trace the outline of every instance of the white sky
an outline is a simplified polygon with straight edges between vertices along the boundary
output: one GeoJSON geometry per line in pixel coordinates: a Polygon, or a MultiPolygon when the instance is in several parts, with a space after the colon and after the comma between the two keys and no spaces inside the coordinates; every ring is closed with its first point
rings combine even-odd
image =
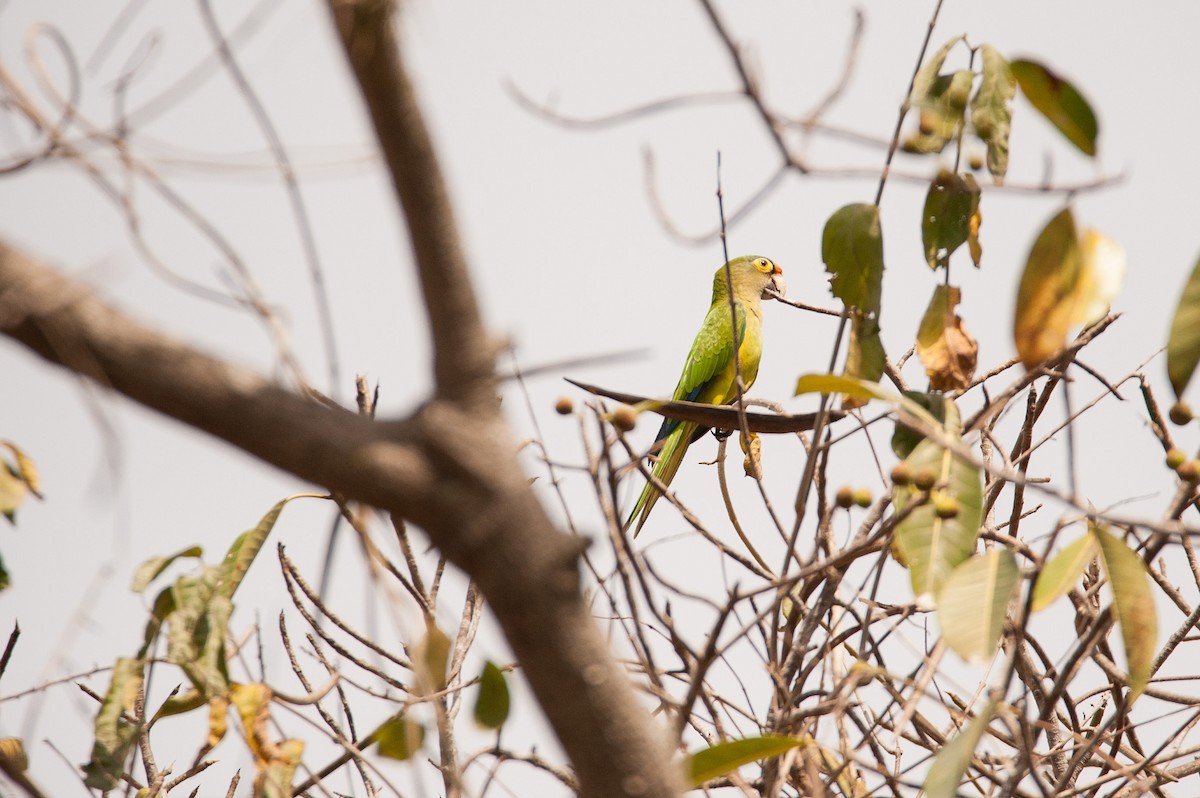
{"type": "MultiPolygon", "coordinates": [[[[405,9],[407,53],[434,130],[488,322],[514,343],[523,366],[646,347],[643,359],[571,369],[568,376],[622,390],[666,395],[707,304],[711,273],[722,261],[718,242],[686,245],[663,229],[647,196],[642,151],[654,153],[661,204],[682,231],[698,233],[715,228],[714,161],[720,150],[728,207],[737,207],[773,173],[774,152],[747,103],[739,101],[675,110],[597,132],[565,130],[516,107],[506,83],[570,116],[590,117],[681,94],[735,89],[730,63],[697,3],[422,2],[405,9]]],[[[47,500],[23,507],[15,530],[0,523],[0,548],[14,585],[0,597],[0,636],[18,619],[23,632],[0,696],[134,652],[144,623],[142,599],[126,589],[135,563],[200,542],[212,561],[281,496],[308,488],[227,448],[93,390],[0,340],[0,436],[17,442],[41,467],[47,500]]],[[[1050,163],[1057,183],[1123,174],[1122,183],[1078,199],[1077,219],[1119,240],[1129,253],[1129,278],[1114,307],[1126,315],[1083,359],[1113,378],[1134,370],[1162,346],[1179,289],[1199,250],[1192,187],[1200,183],[1198,82],[1192,57],[1200,10],[1195,3],[946,2],[931,47],[961,32],[1008,55],[1040,58],[1080,86],[1100,117],[1100,159],[1084,159],[1018,100],[1009,182],[1037,183],[1050,163]]],[[[345,397],[355,372],[380,380],[383,415],[408,412],[430,388],[423,319],[394,202],[371,151],[363,117],[319,2],[280,3],[237,54],[299,167],[333,306],[345,397]]],[[[296,349],[318,387],[327,388],[318,327],[293,217],[245,105],[220,72],[135,131],[134,148],[229,237],[287,321],[296,349]]],[[[122,308],[194,344],[255,367],[271,368],[272,350],[257,321],[172,289],[153,274],[131,244],[122,216],[71,163],[55,163],[0,178],[0,235],[91,282],[122,308]]],[[[848,3],[766,2],[722,7],[776,110],[798,116],[812,108],[836,81],[854,16],[848,3]]],[[[961,314],[979,340],[985,368],[1012,356],[1010,323],[1018,273],[1032,239],[1063,199],[984,190],[981,271],[956,256],[952,280],[963,287],[961,314]]],[[[845,202],[871,202],[875,181],[792,177],[729,235],[731,254],[766,254],[784,266],[793,298],[831,307],[818,248],[823,221],[845,202]]],[[[825,121],[881,138],[889,137],[934,3],[865,2],[866,29],[852,83],[825,121]]],[[[82,82],[82,108],[92,124],[111,126],[114,81],[151,38],[156,42],[129,92],[128,107],[138,108],[206,56],[210,46],[193,4],[151,2],[82,82]]],[[[1154,516],[1167,497],[1136,389],[1126,403],[1103,409],[1080,452],[1084,493],[1100,506],[1139,496],[1128,512],[1154,516]]],[[[893,358],[907,348],[936,279],[922,261],[919,231],[921,185],[896,181],[883,196],[885,251],[884,340],[893,358]]],[[[41,739],[52,738],[72,762],[85,761],[88,704],[69,686],[44,700],[0,704],[0,735],[27,735],[36,777],[52,792],[80,789],[41,739]]],[[[754,394],[806,410],[813,400],[788,398],[798,374],[825,369],[835,324],[779,305],[766,308],[766,352],[754,394]]],[[[22,38],[34,21],[54,25],[86,64],[123,3],[13,0],[0,9],[0,60],[31,86],[22,38]]],[[[220,257],[141,189],[136,196],[152,246],[177,273],[219,289],[220,257]]],[[[275,534],[315,580],[330,512],[313,505],[289,508],[275,534]]],[[[529,382],[534,407],[556,458],[578,458],[576,426],[552,414],[554,397],[573,392],[552,373],[529,382]]],[[[257,565],[238,619],[271,627],[283,601],[276,571],[257,565]]],[[[771,441],[764,454],[779,506],[788,506],[801,462],[796,441],[771,441]]],[[[883,152],[817,137],[807,157],[817,167],[879,167],[883,152]]],[[[710,470],[686,467],[675,485],[701,512],[716,507],[710,470]]],[[[869,459],[835,464],[835,478],[881,489],[869,459]]],[[[666,540],[682,526],[664,502],[640,541],[666,540]]],[[[20,152],[28,130],[0,115],[0,148],[20,152]]],[[[583,527],[601,528],[584,485],[571,492],[583,527]]],[[[901,156],[898,169],[932,176],[939,161],[901,156]]],[[[348,571],[334,594],[352,606],[364,599],[348,571]]],[[[245,12],[243,2],[222,2],[217,13],[228,31],[245,12]]],[[[519,393],[506,397],[521,436],[531,429],[519,393]]],[[[1148,369],[1164,404],[1170,401],[1160,357],[1148,369]]],[[[61,61],[45,40],[38,51],[59,78],[61,61]]],[[[680,558],[688,540],[676,536],[662,551],[680,558]]],[[[97,161],[119,179],[111,153],[95,149],[97,161]]],[[[1097,385],[1080,383],[1078,402],[1095,396],[1097,385]]],[[[904,373],[923,385],[915,358],[904,373]]],[[[714,446],[707,440],[693,459],[708,459],[714,446]]],[[[346,546],[340,562],[358,568],[346,546]]]]}

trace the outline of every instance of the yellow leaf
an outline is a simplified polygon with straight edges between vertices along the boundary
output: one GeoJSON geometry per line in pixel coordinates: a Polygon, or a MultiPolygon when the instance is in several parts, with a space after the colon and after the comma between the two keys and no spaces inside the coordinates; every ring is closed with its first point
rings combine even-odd
{"type": "Polygon", "coordinates": [[[1014,338],[1018,353],[1027,369],[1031,369],[1062,351],[1066,344],[1068,332],[1073,325],[1094,321],[1104,314],[1119,288],[1125,269],[1125,254],[1116,242],[1092,230],[1080,240],[1070,208],[1064,209],[1046,225],[1031,249],[1020,283],[1014,321],[1014,338]]]}
{"type": "Polygon", "coordinates": [[[447,670],[452,641],[430,620],[425,635],[415,648],[414,665],[419,682],[427,694],[438,692],[446,687],[447,679],[447,670]]]}
{"type": "Polygon", "coordinates": [[[16,476],[24,482],[30,493],[38,498],[42,498],[40,475],[35,465],[25,452],[9,441],[4,441],[0,443],[11,452],[16,464],[16,476]]]}
{"type": "Polygon", "coordinates": [[[1031,612],[1039,612],[1064,595],[1076,584],[1089,564],[1093,561],[1097,553],[1096,542],[1094,536],[1084,536],[1067,546],[1045,563],[1035,583],[1031,612]]]}
{"type": "Polygon", "coordinates": [[[747,476],[753,478],[762,475],[761,456],[761,442],[757,433],[750,432],[748,441],[746,436],[739,434],[739,440],[742,450],[745,454],[744,463],[744,471],[747,476]]]}
{"type": "Polygon", "coordinates": [[[982,222],[982,217],[981,210],[977,205],[968,221],[968,239],[967,241],[971,257],[974,264],[977,268],[981,266],[982,248],[979,239],[979,232],[982,222]]]}
{"type": "Polygon", "coordinates": [[[1075,293],[1075,303],[1070,323],[1085,325],[1102,318],[1108,311],[1112,301],[1120,290],[1126,272],[1126,256],[1123,247],[1114,240],[1094,230],[1087,230],[1081,244],[1083,267],[1075,293]]]}
{"type": "Polygon", "coordinates": [[[1070,209],[1065,209],[1053,218],[1040,233],[1029,254],[1019,287],[1014,322],[1014,336],[1017,350],[1026,369],[1031,369],[1062,350],[1065,344],[1074,305],[1072,298],[1081,268],[1081,258],[1074,219],[1070,209]]]}
{"type": "Polygon", "coordinates": [[[269,687],[261,683],[240,684],[236,683],[231,686],[230,697],[239,714],[248,744],[260,769],[265,768],[275,755],[274,745],[270,740],[267,726],[269,719],[269,709],[272,693],[269,687]]]}

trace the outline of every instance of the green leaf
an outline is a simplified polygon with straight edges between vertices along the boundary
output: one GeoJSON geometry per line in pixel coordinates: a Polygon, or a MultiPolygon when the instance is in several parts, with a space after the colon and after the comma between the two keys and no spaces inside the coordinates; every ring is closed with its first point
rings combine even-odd
{"type": "MultiPolygon", "coordinates": [[[[850,204],[836,211],[825,224],[822,241],[822,255],[827,272],[831,274],[831,288],[834,295],[855,312],[851,319],[851,332],[845,369],[846,376],[877,380],[882,376],[886,359],[880,338],[879,317],[881,302],[883,263],[883,248],[878,206],[865,204],[850,204]]],[[[847,395],[846,406],[859,406],[852,395],[847,395]]]]}
{"type": "MultiPolygon", "coordinates": [[[[961,421],[957,407],[951,399],[939,393],[925,393],[911,390],[904,392],[904,398],[925,411],[936,428],[943,428],[955,436],[960,435],[961,421]]],[[[925,435],[902,424],[896,423],[891,442],[891,448],[899,459],[906,459],[921,441],[926,439],[925,435]]]]}
{"type": "Polygon", "coordinates": [[[708,781],[725,775],[748,763],[776,756],[804,744],[804,740],[788,737],[764,736],[724,742],[693,753],[688,759],[688,785],[693,788],[698,787],[708,781]]]}
{"type": "Polygon", "coordinates": [[[137,568],[131,584],[131,590],[136,593],[141,593],[155,579],[174,562],[181,558],[198,558],[202,556],[202,548],[198,546],[192,546],[168,556],[161,556],[148,559],[137,568]]]}
{"type": "Polygon", "coordinates": [[[864,399],[878,399],[886,402],[897,403],[901,400],[900,396],[885,389],[876,382],[863,380],[846,376],[827,374],[805,374],[798,379],[795,394],[818,393],[826,394],[841,393],[864,399]]]}
{"type": "Polygon", "coordinates": [[[987,168],[998,183],[1002,182],[1007,170],[1011,114],[1010,104],[1016,92],[1016,80],[1008,63],[991,45],[983,44],[980,48],[982,59],[982,80],[970,104],[971,122],[976,134],[987,145],[987,168]]]}
{"type": "Polygon", "coordinates": [[[883,266],[883,248],[878,206],[866,204],[850,204],[836,211],[825,224],[822,240],[822,256],[827,272],[831,274],[831,287],[833,294],[849,307],[855,307],[869,315],[877,315],[880,310],[883,266]]]}
{"type": "MultiPolygon", "coordinates": [[[[982,518],[982,482],[979,470],[971,464],[955,456],[933,440],[925,440],[919,444],[905,461],[914,475],[927,468],[935,473],[938,490],[943,498],[958,503],[958,514],[951,518],[940,518],[935,511],[934,502],[928,501],[915,507],[897,526],[894,545],[901,559],[909,568],[914,594],[919,597],[937,594],[955,568],[970,557],[974,550],[982,518]]],[[[922,491],[911,485],[897,490],[894,501],[897,513],[901,513],[907,505],[922,495],[922,491]]]]}
{"type": "Polygon", "coordinates": [[[925,798],[955,798],[978,745],[995,711],[995,703],[989,702],[956,736],[943,746],[937,754],[923,783],[925,798]]]}
{"type": "MultiPolygon", "coordinates": [[[[879,326],[875,319],[855,310],[851,318],[851,327],[844,373],[848,377],[877,382],[883,375],[886,362],[886,355],[882,345],[879,326]]],[[[851,396],[844,396],[843,407],[848,408],[858,407],[866,403],[851,396]]]]}
{"type": "MultiPolygon", "coordinates": [[[[890,403],[898,410],[901,421],[935,430],[943,427],[942,421],[933,417],[921,404],[907,397],[888,391],[876,382],[869,381],[847,376],[827,374],[806,374],[798,379],[795,395],[810,393],[832,394],[840,393],[864,400],[876,399],[890,403]]],[[[956,409],[954,417],[957,423],[958,416],[956,409]]],[[[953,431],[957,435],[957,425],[953,431]]]]}
{"type": "Polygon", "coordinates": [[[922,236],[926,260],[931,268],[948,267],[951,254],[967,241],[971,234],[972,218],[979,210],[980,188],[972,175],[959,175],[943,170],[932,182],[927,192],[922,219],[922,236]]]}
{"type": "Polygon", "coordinates": [[[260,551],[284,506],[294,497],[287,497],[274,505],[255,527],[242,533],[233,543],[227,553],[221,567],[221,592],[227,598],[232,598],[257,554],[260,551]]]}
{"type": "Polygon", "coordinates": [[[418,678],[427,694],[437,692],[445,688],[447,683],[447,670],[452,642],[433,622],[429,620],[426,633],[416,646],[413,664],[418,678]]]}
{"type": "Polygon", "coordinates": [[[480,726],[490,729],[499,729],[507,719],[510,711],[510,697],[503,670],[489,660],[485,664],[480,676],[480,691],[474,707],[474,718],[480,726]]]}
{"type": "Polygon", "coordinates": [[[1167,369],[1169,378],[1177,399],[1181,398],[1200,360],[1200,258],[1198,258],[1180,296],[1171,324],[1167,346],[1167,369]]]}
{"type": "Polygon", "coordinates": [[[90,760],[85,766],[85,784],[90,788],[105,791],[116,789],[121,783],[121,777],[125,772],[125,765],[137,737],[137,728],[123,719],[122,714],[129,712],[132,716],[143,679],[143,661],[122,656],[114,665],[111,681],[96,717],[94,728],[94,740],[90,760]]]}
{"type": "Polygon", "coordinates": [[[1082,152],[1089,156],[1095,156],[1098,131],[1097,120],[1089,104],[1074,86],[1042,64],[1028,60],[1016,60],[1011,63],[1010,68],[1023,93],[1033,106],[1082,152]]]}
{"type": "Polygon", "coordinates": [[[1093,524],[1089,530],[1099,547],[1101,561],[1111,586],[1114,598],[1113,610],[1121,629],[1128,672],[1131,702],[1144,691],[1150,677],[1157,641],[1157,619],[1150,578],[1144,561],[1123,542],[1101,526],[1093,524]]]}
{"type": "Polygon", "coordinates": [[[167,617],[176,609],[173,587],[165,587],[156,597],[152,611],[144,631],[143,645],[139,652],[138,657],[144,659],[148,657],[151,649],[167,617]]]}
{"type": "Polygon", "coordinates": [[[375,737],[379,746],[378,752],[382,756],[401,761],[407,760],[419,749],[423,742],[424,736],[424,728],[410,720],[405,715],[401,714],[391,718],[378,728],[375,737]]]}
{"type": "Polygon", "coordinates": [[[990,658],[995,652],[1003,630],[1007,609],[1020,581],[1020,573],[1014,555],[1007,549],[995,548],[983,554],[971,557],[955,568],[936,596],[938,618],[947,644],[967,661],[978,661],[990,658]]]}
{"type": "Polygon", "coordinates": [[[1088,534],[1076,540],[1046,562],[1035,583],[1031,611],[1038,612],[1047,607],[1070,590],[1078,581],[1089,564],[1097,554],[1096,539],[1088,534]]]}
{"type": "Polygon", "coordinates": [[[190,689],[181,693],[168,697],[153,715],[153,722],[163,718],[188,713],[206,705],[206,699],[198,690],[190,689]]]}

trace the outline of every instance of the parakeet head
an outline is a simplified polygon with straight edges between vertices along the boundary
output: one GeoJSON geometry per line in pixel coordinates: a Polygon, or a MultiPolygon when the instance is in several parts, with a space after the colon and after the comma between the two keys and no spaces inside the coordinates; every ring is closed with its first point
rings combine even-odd
{"type": "MultiPolygon", "coordinates": [[[[734,287],[735,294],[743,297],[758,296],[763,299],[773,298],[775,294],[782,295],[786,293],[786,285],[781,268],[771,259],[761,256],[742,256],[731,260],[728,264],[734,287]]],[[[714,291],[724,294],[725,276],[724,265],[714,274],[714,291]]]]}

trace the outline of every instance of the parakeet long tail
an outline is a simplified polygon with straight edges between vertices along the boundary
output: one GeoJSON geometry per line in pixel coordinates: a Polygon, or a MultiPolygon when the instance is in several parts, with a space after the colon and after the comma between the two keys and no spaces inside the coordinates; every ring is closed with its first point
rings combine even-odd
{"type": "MultiPolygon", "coordinates": [[[[681,423],[668,434],[652,471],[653,476],[664,485],[669,485],[678,471],[687,450],[694,438],[699,426],[693,423],[681,423]]],[[[627,529],[637,520],[634,537],[639,533],[654,505],[662,494],[651,482],[647,482],[625,525],[627,529]]]]}

